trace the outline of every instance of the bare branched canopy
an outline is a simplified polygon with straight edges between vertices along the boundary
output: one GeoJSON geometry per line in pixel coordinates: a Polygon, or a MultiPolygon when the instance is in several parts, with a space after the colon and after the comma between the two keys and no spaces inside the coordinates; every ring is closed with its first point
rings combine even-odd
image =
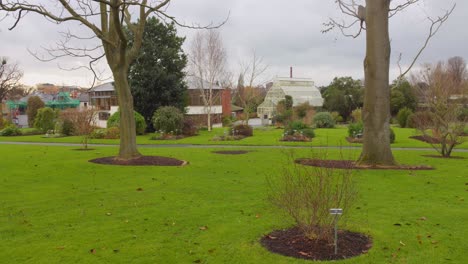
{"type": "Polygon", "coordinates": [[[17,63],[10,63],[6,57],[0,57],[0,101],[4,99],[8,94],[12,90],[16,88],[19,84],[19,80],[22,78],[23,74],[22,70],[20,70],[17,63]]]}
{"type": "Polygon", "coordinates": [[[121,117],[120,129],[121,137],[119,159],[129,159],[141,156],[136,147],[135,123],[133,111],[133,99],[128,82],[128,71],[131,64],[138,56],[141,48],[146,21],[149,16],[154,15],[182,26],[197,28],[203,28],[198,26],[187,26],[177,20],[166,12],[171,0],[69,0],[58,0],[51,2],[27,0],[0,0],[0,17],[4,12],[14,17],[15,21],[10,29],[14,29],[21,21],[24,16],[31,14],[38,14],[50,21],[57,23],[74,22],[88,29],[93,35],[84,37],[71,32],[64,33],[65,40],[59,43],[55,49],[45,50],[51,59],[66,56],[88,58],[89,62],[88,68],[94,71],[94,67],[100,59],[105,58],[112,72],[115,89],[117,93],[121,117]],[[96,38],[100,40],[100,45],[90,48],[76,48],[69,45],[69,40],[84,39],[91,39],[96,38]],[[131,30],[131,34],[125,33],[125,29],[131,30]],[[132,37],[131,41],[127,38],[132,37]]]}

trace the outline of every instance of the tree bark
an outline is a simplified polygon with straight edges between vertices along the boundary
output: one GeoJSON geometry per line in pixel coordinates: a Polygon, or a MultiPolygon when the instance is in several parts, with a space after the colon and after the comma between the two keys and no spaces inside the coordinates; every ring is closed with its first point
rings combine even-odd
{"type": "Polygon", "coordinates": [[[390,103],[389,68],[391,49],[389,35],[388,19],[390,0],[366,0],[366,45],[366,57],[364,61],[365,79],[365,87],[364,104],[362,114],[364,125],[364,130],[363,147],[361,155],[358,161],[358,165],[397,165],[391,150],[390,141],[390,103]]]}
{"type": "Polygon", "coordinates": [[[120,147],[119,152],[118,159],[122,159],[126,160],[136,158],[142,156],[137,149],[136,138],[136,132],[134,114],[133,99],[128,81],[128,67],[119,67],[113,70],[113,75],[115,83],[115,88],[117,95],[119,105],[120,119],[120,147]]]}

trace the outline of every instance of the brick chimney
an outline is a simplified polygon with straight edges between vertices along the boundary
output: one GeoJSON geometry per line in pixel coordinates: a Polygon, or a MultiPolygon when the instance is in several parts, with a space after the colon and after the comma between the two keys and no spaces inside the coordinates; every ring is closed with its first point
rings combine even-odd
{"type": "Polygon", "coordinates": [[[222,92],[221,96],[222,110],[223,117],[227,117],[231,116],[232,109],[231,106],[231,93],[230,89],[224,89],[222,92]]]}

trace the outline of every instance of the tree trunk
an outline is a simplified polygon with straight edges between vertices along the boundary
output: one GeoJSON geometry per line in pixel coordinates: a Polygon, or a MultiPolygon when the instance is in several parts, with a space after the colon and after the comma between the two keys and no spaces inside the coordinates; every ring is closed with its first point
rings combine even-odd
{"type": "Polygon", "coordinates": [[[119,152],[118,159],[128,160],[129,159],[136,158],[141,156],[137,149],[136,140],[136,132],[134,115],[133,98],[131,94],[130,87],[128,83],[128,69],[124,67],[119,67],[113,71],[113,75],[115,83],[115,88],[117,95],[119,105],[120,119],[120,148],[119,152]]]}
{"type": "Polygon", "coordinates": [[[366,57],[364,61],[365,79],[365,87],[364,104],[362,114],[364,125],[364,130],[363,147],[361,155],[358,161],[358,165],[397,165],[391,152],[390,139],[390,99],[389,70],[390,54],[391,50],[389,36],[388,19],[390,0],[366,0],[366,41],[367,45],[366,50],[366,57]]]}

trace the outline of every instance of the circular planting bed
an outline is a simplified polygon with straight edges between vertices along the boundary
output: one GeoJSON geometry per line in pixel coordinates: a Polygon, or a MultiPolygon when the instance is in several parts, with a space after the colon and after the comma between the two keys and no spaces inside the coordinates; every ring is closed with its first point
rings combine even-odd
{"type": "Polygon", "coordinates": [[[296,159],[295,162],[302,165],[308,166],[323,167],[327,168],[348,169],[376,169],[399,170],[430,170],[434,169],[433,167],[421,165],[420,166],[398,165],[400,166],[374,166],[356,165],[354,161],[350,160],[332,160],[310,159],[296,159]]]}
{"type": "Polygon", "coordinates": [[[111,165],[134,166],[183,166],[189,163],[188,162],[172,158],[157,156],[143,156],[128,160],[122,160],[115,157],[106,157],[94,159],[90,160],[89,162],[100,164],[111,165]]]}
{"type": "Polygon", "coordinates": [[[218,154],[231,155],[236,155],[245,154],[249,152],[250,151],[240,150],[225,150],[221,151],[214,151],[212,152],[218,154]]]}
{"type": "Polygon", "coordinates": [[[338,254],[334,254],[335,248],[334,244],[324,240],[312,240],[304,236],[304,234],[296,227],[290,229],[273,231],[269,234],[262,237],[260,241],[263,246],[272,252],[286,256],[309,260],[339,260],[353,257],[367,253],[372,246],[372,242],[370,238],[363,234],[342,230],[338,230],[338,254]]]}

